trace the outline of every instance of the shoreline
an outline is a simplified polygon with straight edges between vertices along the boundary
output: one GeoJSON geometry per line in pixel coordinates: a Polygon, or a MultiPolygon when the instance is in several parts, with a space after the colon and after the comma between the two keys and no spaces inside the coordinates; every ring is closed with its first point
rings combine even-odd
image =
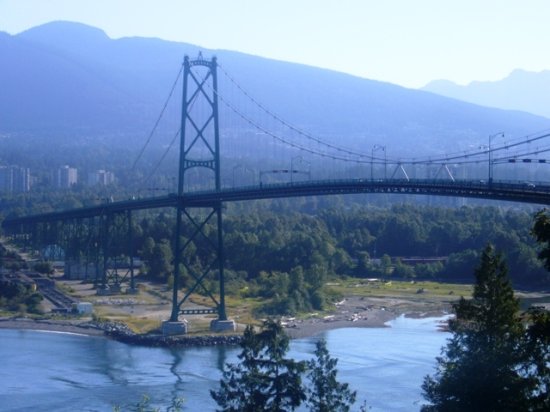
{"type": "MultiPolygon", "coordinates": [[[[22,317],[0,317],[0,329],[25,330],[75,334],[92,337],[102,337],[133,345],[174,347],[181,346],[212,346],[225,344],[230,345],[236,345],[240,343],[241,334],[229,335],[216,335],[212,334],[196,335],[191,334],[172,337],[150,334],[136,334],[123,324],[115,322],[100,323],[88,320],[71,320],[37,319],[22,317]]],[[[364,306],[363,300],[351,297],[341,303],[334,314],[323,316],[312,314],[308,317],[299,319],[283,317],[281,321],[288,336],[292,339],[299,339],[313,337],[334,329],[347,328],[383,328],[388,327],[386,323],[401,316],[418,318],[442,316],[448,313],[444,308],[439,306],[417,307],[413,305],[395,305],[375,307],[371,306],[364,306]]],[[[239,325],[238,332],[244,329],[243,325],[239,325]]]]}
{"type": "Polygon", "coordinates": [[[104,330],[88,322],[78,322],[67,320],[35,319],[23,317],[0,317],[0,329],[26,330],[75,334],[79,335],[101,337],[105,337],[106,335],[104,330]]]}

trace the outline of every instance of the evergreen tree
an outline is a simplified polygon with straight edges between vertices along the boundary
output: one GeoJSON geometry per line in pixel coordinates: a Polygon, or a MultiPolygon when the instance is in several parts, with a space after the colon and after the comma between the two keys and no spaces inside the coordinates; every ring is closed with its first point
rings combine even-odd
{"type": "Polygon", "coordinates": [[[526,332],[525,352],[529,362],[528,367],[525,373],[530,375],[534,379],[535,389],[532,393],[530,405],[530,409],[534,411],[550,411],[550,312],[539,307],[535,307],[530,309],[528,313],[529,317],[530,325],[526,332]]]}
{"type": "Polygon", "coordinates": [[[525,330],[518,315],[519,305],[507,276],[507,268],[492,246],[487,246],[481,255],[481,262],[475,273],[476,281],[472,300],[462,299],[454,305],[455,319],[449,322],[449,326],[452,336],[442,354],[437,360],[438,368],[435,377],[427,376],[422,386],[424,397],[431,403],[422,408],[423,411],[531,411],[530,400],[537,384],[529,372],[524,344],[525,330]]]}
{"type": "Polygon", "coordinates": [[[227,364],[224,369],[219,391],[211,391],[211,395],[220,407],[220,411],[242,412],[271,411],[275,412],[293,410],[305,400],[305,390],[302,384],[301,376],[305,369],[305,362],[298,362],[285,357],[289,347],[289,339],[278,322],[266,321],[262,332],[256,333],[250,325],[245,330],[242,343],[242,352],[238,355],[240,362],[236,364],[227,364]]]}
{"type": "Polygon", "coordinates": [[[354,403],[356,398],[356,391],[350,391],[348,383],[339,383],[336,379],[337,371],[336,367],[337,363],[337,359],[331,358],[326,345],[326,341],[323,339],[317,342],[315,353],[316,358],[308,362],[308,376],[311,382],[312,386],[308,391],[308,396],[307,403],[311,411],[328,412],[347,412],[354,403]]]}
{"type": "Polygon", "coordinates": [[[532,233],[535,237],[537,242],[543,246],[539,253],[538,256],[543,262],[544,265],[547,270],[550,270],[550,217],[547,210],[543,209],[538,212],[535,216],[534,223],[532,230],[532,233]]]}

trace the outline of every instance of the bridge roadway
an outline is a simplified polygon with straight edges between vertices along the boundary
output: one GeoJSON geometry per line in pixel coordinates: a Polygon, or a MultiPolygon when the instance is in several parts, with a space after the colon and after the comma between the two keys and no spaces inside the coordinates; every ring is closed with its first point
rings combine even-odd
{"type": "Polygon", "coordinates": [[[187,193],[181,196],[174,194],[158,197],[120,201],[70,210],[5,219],[2,226],[7,229],[14,229],[21,225],[26,225],[41,222],[46,222],[85,218],[123,212],[130,210],[139,210],[177,206],[179,201],[183,207],[210,207],[220,202],[227,202],[290,197],[315,196],[346,194],[375,193],[429,195],[476,198],[546,205],[550,205],[550,183],[534,183],[511,181],[494,181],[490,183],[483,180],[470,180],[398,179],[377,180],[363,179],[332,180],[302,181],[285,183],[267,184],[246,187],[226,188],[219,191],[202,191],[187,193]]]}

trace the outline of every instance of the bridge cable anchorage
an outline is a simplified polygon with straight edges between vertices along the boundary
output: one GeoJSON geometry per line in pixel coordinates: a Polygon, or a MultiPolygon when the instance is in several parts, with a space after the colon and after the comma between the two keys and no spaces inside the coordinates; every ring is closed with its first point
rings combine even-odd
{"type": "Polygon", "coordinates": [[[149,144],[163,116],[172,97],[174,91],[183,71],[183,64],[182,64],[174,81],[167,98],[159,115],[145,143],[142,147],[138,155],[134,161],[131,170],[134,171],[136,166],[138,162],[141,158],[145,150],[149,144]]]}

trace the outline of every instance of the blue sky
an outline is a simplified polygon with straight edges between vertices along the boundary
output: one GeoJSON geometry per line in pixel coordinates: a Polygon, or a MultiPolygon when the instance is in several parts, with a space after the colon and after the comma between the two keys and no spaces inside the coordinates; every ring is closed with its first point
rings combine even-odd
{"type": "Polygon", "coordinates": [[[446,79],[462,84],[475,80],[500,80],[517,68],[534,71],[550,69],[550,29],[550,0],[261,0],[0,0],[0,30],[13,34],[50,21],[63,20],[82,22],[102,29],[112,38],[135,36],[153,37],[196,44],[209,49],[228,49],[276,59],[301,63],[340,71],[363,77],[390,82],[410,87],[421,87],[431,80],[446,79]]]}

